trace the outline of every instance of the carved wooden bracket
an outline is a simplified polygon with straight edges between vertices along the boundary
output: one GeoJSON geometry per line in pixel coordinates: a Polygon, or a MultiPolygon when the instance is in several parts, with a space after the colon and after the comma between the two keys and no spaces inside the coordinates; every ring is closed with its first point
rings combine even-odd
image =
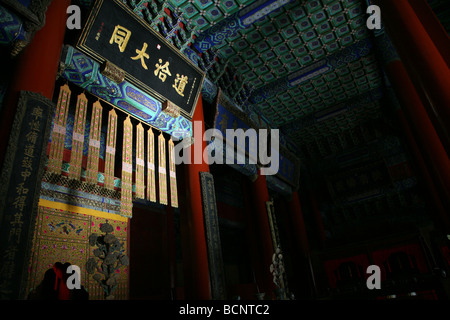
{"type": "Polygon", "coordinates": [[[101,74],[105,76],[116,83],[119,84],[123,82],[125,78],[125,71],[121,69],[112,63],[108,61],[106,61],[102,66],[101,71],[100,69],[101,74]]]}
{"type": "Polygon", "coordinates": [[[162,105],[162,111],[168,115],[169,115],[174,118],[176,118],[180,115],[180,111],[179,107],[170,101],[168,100],[166,100],[162,105]]]}

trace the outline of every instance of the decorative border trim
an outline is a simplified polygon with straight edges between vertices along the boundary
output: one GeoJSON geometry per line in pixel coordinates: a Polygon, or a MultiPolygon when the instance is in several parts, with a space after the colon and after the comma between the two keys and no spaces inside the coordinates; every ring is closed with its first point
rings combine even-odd
{"type": "Polygon", "coordinates": [[[205,234],[207,242],[209,270],[211,281],[212,298],[215,300],[222,300],[226,298],[225,289],[225,278],[219,229],[219,225],[216,202],[213,175],[208,172],[199,172],[202,198],[204,222],[205,224],[205,234]]]}
{"type": "Polygon", "coordinates": [[[31,1],[28,7],[25,6],[16,0],[0,0],[0,4],[3,4],[5,7],[10,9],[22,19],[22,23],[25,31],[26,31],[25,39],[18,39],[13,41],[11,51],[11,56],[14,57],[18,55],[31,41],[34,33],[41,29],[45,24],[46,12],[48,7],[52,0],[31,0],[31,1]]]}
{"type": "MultiPolygon", "coordinates": [[[[11,180],[14,173],[14,168],[17,164],[18,153],[25,150],[19,150],[18,146],[24,123],[25,118],[30,110],[27,110],[29,101],[34,100],[47,107],[42,116],[42,121],[46,121],[43,127],[41,134],[42,140],[36,146],[35,154],[39,157],[36,161],[37,168],[34,168],[35,175],[35,180],[28,183],[29,190],[26,194],[31,198],[26,206],[29,211],[24,211],[28,217],[28,222],[23,224],[23,229],[20,241],[15,246],[28,249],[24,251],[22,264],[13,268],[21,273],[20,280],[15,280],[19,282],[19,287],[18,292],[7,292],[8,288],[2,288],[2,295],[13,295],[18,294],[18,297],[25,297],[28,272],[27,273],[28,262],[30,258],[35,224],[37,215],[40,185],[43,176],[46,159],[46,154],[47,146],[50,136],[51,121],[55,108],[55,104],[50,100],[40,94],[27,91],[20,91],[17,108],[10,135],[8,145],[0,179],[0,228],[5,232],[4,228],[10,229],[10,226],[5,226],[5,212],[8,194],[11,188],[16,188],[16,186],[11,186],[11,180]]],[[[8,244],[4,243],[1,248],[8,248],[8,244]]]]}
{"type": "Polygon", "coordinates": [[[72,205],[59,202],[52,201],[40,198],[39,202],[39,206],[42,207],[50,208],[67,211],[69,212],[82,214],[101,218],[115,220],[123,222],[127,222],[128,218],[123,217],[117,214],[105,212],[87,208],[80,207],[72,205]]]}
{"type": "Polygon", "coordinates": [[[72,47],[67,45],[63,50],[60,61],[60,68],[59,73],[61,77],[75,85],[84,89],[105,102],[146,124],[177,138],[186,138],[192,136],[192,121],[181,115],[176,118],[167,115],[162,112],[162,104],[154,98],[140,90],[125,80],[119,85],[100,73],[100,65],[92,59],[81,52],[72,47]]]}

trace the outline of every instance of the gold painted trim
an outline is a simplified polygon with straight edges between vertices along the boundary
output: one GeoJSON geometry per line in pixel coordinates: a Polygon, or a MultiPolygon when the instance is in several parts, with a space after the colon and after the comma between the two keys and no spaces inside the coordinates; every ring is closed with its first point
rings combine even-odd
{"type": "Polygon", "coordinates": [[[181,109],[175,104],[168,100],[167,100],[163,103],[162,104],[162,112],[163,112],[168,115],[175,119],[179,117],[181,109]]]}
{"type": "Polygon", "coordinates": [[[128,218],[119,215],[100,211],[92,209],[79,207],[63,203],[50,201],[43,199],[39,199],[38,205],[41,207],[46,207],[54,209],[67,211],[80,214],[85,214],[85,215],[97,217],[106,219],[119,221],[123,222],[127,222],[128,218]]]}
{"type": "Polygon", "coordinates": [[[109,61],[105,61],[102,66],[100,72],[103,75],[117,84],[118,84],[122,83],[125,79],[125,71],[120,68],[109,61]]]}

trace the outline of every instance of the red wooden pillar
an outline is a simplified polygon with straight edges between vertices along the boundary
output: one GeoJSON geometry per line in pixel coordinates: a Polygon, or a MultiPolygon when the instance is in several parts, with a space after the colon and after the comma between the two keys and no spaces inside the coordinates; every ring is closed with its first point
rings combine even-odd
{"type": "MultiPolygon", "coordinates": [[[[14,118],[16,113],[19,96],[20,91],[25,90],[40,93],[48,99],[52,99],[66,27],[66,12],[71,0],[54,0],[49,6],[46,12],[45,25],[34,36],[31,42],[15,60],[11,62],[15,64],[13,67],[14,71],[10,74],[11,80],[7,93],[3,102],[0,118],[0,168],[3,167],[4,158],[8,144],[14,118]]],[[[9,296],[13,299],[26,299],[27,292],[21,289],[26,288],[26,282],[28,275],[21,266],[16,266],[15,269],[20,275],[16,278],[21,280],[11,285],[18,289],[24,296],[16,296],[15,290],[8,292],[4,292],[4,296],[9,296]]],[[[32,235],[34,231],[34,225],[24,225],[22,232],[32,235]]],[[[18,255],[28,256],[27,252],[17,252],[18,255]]],[[[7,290],[9,288],[1,288],[7,290]]]]}
{"type": "Polygon", "coordinates": [[[299,196],[297,192],[293,192],[291,198],[288,202],[288,208],[291,221],[295,236],[294,240],[298,251],[298,260],[300,263],[300,269],[303,274],[301,275],[302,287],[301,292],[297,293],[306,298],[312,294],[311,289],[315,292],[316,288],[310,255],[309,244],[307,236],[306,226],[304,220],[299,196]]]}
{"type": "Polygon", "coordinates": [[[265,299],[270,299],[274,298],[275,285],[273,282],[273,277],[270,271],[270,266],[272,263],[272,258],[274,251],[270,226],[266,204],[269,200],[269,194],[267,186],[266,177],[258,172],[258,176],[251,186],[251,196],[256,220],[259,243],[258,242],[262,255],[262,259],[260,269],[260,274],[262,274],[263,284],[264,288],[260,291],[265,292],[265,299]]]}
{"type": "Polygon", "coordinates": [[[423,0],[410,0],[409,2],[433,41],[439,51],[443,57],[447,64],[450,64],[450,55],[449,36],[437,17],[429,5],[427,1],[423,0]]]}
{"type": "Polygon", "coordinates": [[[209,165],[203,161],[202,154],[206,147],[206,142],[202,139],[205,132],[202,99],[200,95],[193,118],[194,136],[195,141],[191,149],[191,164],[185,165],[185,190],[179,190],[186,193],[186,217],[183,218],[182,223],[187,223],[182,230],[186,230],[188,234],[187,238],[189,250],[188,261],[184,261],[185,265],[185,273],[184,277],[185,285],[185,295],[186,299],[207,300],[211,300],[211,293],[209,271],[206,239],[204,225],[201,187],[200,182],[200,172],[209,172],[209,165]]]}
{"type": "Polygon", "coordinates": [[[175,298],[176,278],[176,252],[175,233],[174,210],[174,208],[170,206],[166,206],[166,239],[167,247],[168,261],[169,271],[168,269],[170,287],[170,291],[169,295],[171,298],[175,298]]]}
{"type": "Polygon", "coordinates": [[[444,206],[428,170],[426,163],[423,157],[419,147],[416,142],[416,140],[402,109],[397,110],[397,114],[399,121],[408,143],[414,156],[415,163],[420,171],[420,174],[427,188],[428,192],[435,207],[435,211],[432,211],[435,213],[436,221],[439,227],[446,233],[450,233],[450,218],[444,206]]]}
{"type": "Polygon", "coordinates": [[[246,213],[247,232],[246,232],[248,241],[250,248],[250,255],[252,266],[254,278],[255,285],[257,286],[257,292],[255,293],[260,293],[264,292],[263,271],[261,267],[260,269],[262,258],[259,246],[257,225],[255,226],[254,216],[252,214],[252,207],[253,203],[250,198],[251,194],[251,189],[250,180],[245,185],[244,190],[244,194],[246,213]]]}
{"type": "Polygon", "coordinates": [[[416,138],[421,149],[430,164],[430,168],[439,190],[443,199],[450,199],[450,162],[447,153],[430,119],[420,98],[401,61],[396,60],[386,65],[386,72],[393,88],[394,89],[407,117],[410,121],[412,126],[416,131],[416,138]]]}
{"type": "Polygon", "coordinates": [[[67,9],[71,2],[70,0],[53,0],[48,8],[46,14],[44,27],[35,34],[31,42],[17,58],[16,65],[16,69],[2,109],[2,114],[0,118],[0,153],[0,164],[3,164],[4,156],[10,132],[15,113],[18,100],[19,92],[23,90],[40,93],[49,99],[53,99],[53,94],[65,32],[66,31],[67,9]]]}
{"type": "MultiPolygon", "coordinates": [[[[442,48],[442,44],[434,42],[435,36],[431,37],[428,32],[433,32],[431,27],[426,28],[416,13],[408,0],[377,0],[376,3],[380,5],[384,26],[385,26],[400,57],[404,63],[405,67],[421,98],[424,103],[429,106],[428,111],[439,124],[440,130],[445,138],[445,145],[447,145],[450,134],[449,130],[450,124],[450,91],[447,86],[450,82],[450,71],[444,57],[449,54],[441,53],[439,48],[442,48]]],[[[446,45],[448,51],[448,39],[446,45]]]]}
{"type": "Polygon", "coordinates": [[[297,242],[297,246],[301,254],[305,257],[309,255],[309,246],[307,237],[305,224],[304,221],[300,202],[299,197],[297,192],[293,192],[292,197],[288,203],[289,207],[289,211],[291,216],[293,226],[296,230],[296,237],[295,241],[297,242]]]}

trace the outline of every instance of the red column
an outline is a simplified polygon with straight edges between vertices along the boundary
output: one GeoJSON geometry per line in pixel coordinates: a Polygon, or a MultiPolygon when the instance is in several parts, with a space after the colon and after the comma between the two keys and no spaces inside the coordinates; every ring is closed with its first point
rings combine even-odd
{"type": "Polygon", "coordinates": [[[275,284],[273,282],[273,277],[270,271],[270,267],[274,250],[268,215],[266,206],[266,202],[269,201],[269,195],[267,186],[266,177],[258,172],[258,178],[252,183],[251,190],[251,196],[256,220],[259,243],[258,243],[262,253],[262,260],[260,270],[262,275],[264,288],[260,291],[265,292],[265,298],[270,299],[274,297],[275,284]]]}
{"type": "Polygon", "coordinates": [[[423,0],[410,0],[409,2],[433,41],[437,48],[440,52],[447,64],[450,64],[450,53],[449,36],[437,17],[429,5],[427,1],[423,0]]]}
{"type": "Polygon", "coordinates": [[[244,191],[244,197],[245,201],[247,230],[246,234],[248,241],[250,249],[250,255],[254,277],[254,281],[258,291],[254,293],[260,293],[264,292],[263,271],[260,267],[261,265],[261,261],[263,261],[258,243],[259,243],[258,239],[257,226],[255,225],[255,221],[252,212],[253,202],[249,200],[251,200],[251,189],[250,180],[245,184],[244,191]]]}
{"type": "Polygon", "coordinates": [[[168,271],[169,277],[170,288],[168,297],[174,297],[175,293],[176,281],[176,252],[175,233],[174,210],[174,208],[170,206],[166,206],[166,233],[165,235],[166,239],[165,243],[167,244],[167,249],[166,247],[168,257],[167,257],[169,269],[168,271]]]}
{"type": "Polygon", "coordinates": [[[445,200],[450,198],[450,162],[448,156],[430,119],[415,88],[408,75],[401,61],[397,60],[389,63],[386,67],[386,72],[391,83],[403,108],[405,113],[411,122],[412,126],[416,131],[416,136],[423,153],[431,165],[430,168],[433,173],[434,179],[438,182],[438,186],[445,200]]]}
{"type": "Polygon", "coordinates": [[[426,186],[431,199],[435,206],[435,210],[433,212],[436,218],[437,225],[446,233],[450,233],[450,218],[448,215],[434,184],[433,180],[428,171],[426,163],[423,157],[417,144],[412,131],[404,114],[402,109],[399,109],[397,112],[398,119],[405,135],[405,137],[409,145],[414,156],[415,163],[420,171],[420,174],[426,186]]]}
{"type": "Polygon", "coordinates": [[[211,293],[208,262],[206,239],[204,226],[202,200],[200,180],[200,172],[209,172],[209,165],[202,160],[196,164],[194,160],[202,158],[201,152],[206,149],[206,143],[202,138],[205,130],[204,123],[202,100],[200,95],[192,121],[194,124],[194,135],[195,141],[192,147],[191,158],[191,164],[186,165],[185,169],[185,181],[186,189],[179,192],[186,192],[186,216],[183,221],[187,222],[187,227],[189,246],[189,261],[183,262],[189,264],[185,270],[184,280],[185,282],[185,299],[207,300],[211,299],[211,293]]]}
{"type": "MultiPolygon", "coordinates": [[[[450,70],[443,56],[412,7],[408,0],[378,0],[377,2],[380,6],[384,24],[404,64],[423,102],[430,107],[428,111],[436,116],[432,118],[439,121],[441,130],[446,138],[445,144],[447,144],[449,135],[450,119],[450,91],[448,87],[450,80],[450,70]]],[[[448,40],[446,45],[448,49],[448,40]]]]}
{"type": "Polygon", "coordinates": [[[14,117],[20,91],[25,90],[43,94],[47,98],[52,99],[58,67],[66,29],[67,9],[71,2],[70,0],[53,0],[47,9],[44,27],[35,34],[31,42],[17,58],[16,64],[17,66],[13,76],[13,79],[4,102],[0,124],[0,159],[0,163],[3,164],[3,158],[7,145],[9,135],[14,117]]]}
{"type": "Polygon", "coordinates": [[[288,203],[289,207],[289,211],[291,216],[293,227],[296,231],[296,239],[297,245],[300,250],[301,254],[305,257],[309,255],[309,246],[307,237],[305,224],[304,221],[300,202],[299,197],[297,192],[293,192],[291,200],[288,203]]]}
{"type": "Polygon", "coordinates": [[[315,295],[316,288],[313,269],[312,268],[308,241],[306,227],[304,220],[299,196],[297,192],[293,192],[291,199],[288,202],[289,213],[291,218],[292,227],[294,230],[296,246],[299,254],[297,258],[300,264],[299,267],[299,272],[303,273],[300,277],[302,284],[301,290],[297,294],[306,298],[310,297],[313,291],[315,295]]]}

